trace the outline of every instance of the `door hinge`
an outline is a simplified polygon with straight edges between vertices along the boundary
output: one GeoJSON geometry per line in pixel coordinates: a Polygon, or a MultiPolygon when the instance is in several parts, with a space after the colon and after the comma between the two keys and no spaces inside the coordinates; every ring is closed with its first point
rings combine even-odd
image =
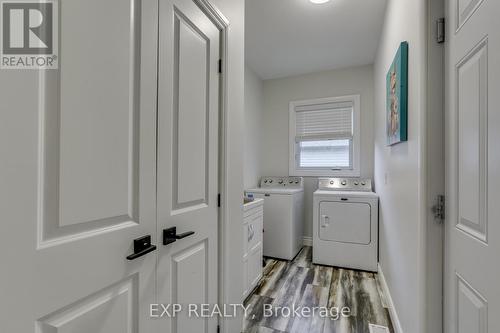
{"type": "Polygon", "coordinates": [[[432,211],[436,220],[440,222],[443,222],[445,218],[445,196],[443,195],[438,195],[436,198],[436,202],[432,208],[432,211]]]}
{"type": "Polygon", "coordinates": [[[445,41],[445,18],[439,18],[436,22],[436,40],[438,44],[444,43],[445,41]]]}
{"type": "Polygon", "coordinates": [[[221,207],[221,195],[219,192],[217,199],[217,206],[220,207],[221,207]]]}
{"type": "Polygon", "coordinates": [[[222,59],[219,59],[218,62],[218,73],[222,73],[222,59]]]}

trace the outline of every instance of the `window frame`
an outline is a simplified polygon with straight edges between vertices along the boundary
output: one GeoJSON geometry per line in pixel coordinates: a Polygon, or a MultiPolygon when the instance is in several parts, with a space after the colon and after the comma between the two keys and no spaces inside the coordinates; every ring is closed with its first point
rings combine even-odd
{"type": "Polygon", "coordinates": [[[359,177],[360,175],[360,140],[361,136],[360,129],[360,112],[361,108],[360,101],[360,94],[352,95],[292,101],[289,104],[289,172],[290,176],[304,176],[359,177]],[[319,167],[309,168],[304,168],[299,166],[299,154],[300,156],[299,144],[296,140],[296,107],[300,106],[329,103],[344,103],[348,102],[353,104],[353,133],[350,158],[352,168],[335,169],[319,167]]]}

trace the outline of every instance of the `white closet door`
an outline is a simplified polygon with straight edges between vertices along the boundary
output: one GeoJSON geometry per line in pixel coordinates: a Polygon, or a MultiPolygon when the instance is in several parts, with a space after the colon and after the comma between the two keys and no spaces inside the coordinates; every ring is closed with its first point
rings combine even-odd
{"type": "Polygon", "coordinates": [[[446,12],[448,26],[446,52],[446,101],[447,105],[446,134],[446,181],[447,195],[445,265],[445,315],[444,320],[445,332],[487,333],[500,332],[500,266],[498,262],[500,251],[500,112],[498,106],[500,102],[500,32],[498,18],[500,14],[500,2],[495,0],[448,0],[446,12]]]}
{"type": "Polygon", "coordinates": [[[121,333],[152,332],[151,321],[147,318],[149,303],[154,302],[156,251],[130,261],[125,258],[133,252],[133,240],[148,234],[156,242],[155,188],[156,72],[157,0],[66,0],[59,3],[59,69],[43,71],[29,70],[2,70],[0,77],[1,111],[0,132],[0,209],[2,216],[0,227],[0,251],[2,258],[2,272],[0,276],[0,331],[14,333],[121,333]]]}
{"type": "Polygon", "coordinates": [[[218,71],[219,63],[220,31],[201,8],[192,0],[160,0],[160,27],[159,78],[158,97],[159,101],[158,164],[158,234],[162,235],[165,229],[176,228],[177,240],[174,233],[159,252],[158,273],[159,303],[181,304],[184,310],[174,318],[163,318],[158,320],[162,333],[216,332],[217,318],[200,318],[194,315],[188,318],[187,304],[216,304],[218,299],[217,263],[218,243],[218,210],[219,85],[220,77],[218,71]]]}

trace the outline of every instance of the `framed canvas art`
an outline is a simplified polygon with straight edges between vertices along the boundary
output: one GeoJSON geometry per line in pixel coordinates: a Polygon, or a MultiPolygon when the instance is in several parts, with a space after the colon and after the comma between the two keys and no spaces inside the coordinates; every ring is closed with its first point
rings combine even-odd
{"type": "Polygon", "coordinates": [[[387,96],[386,108],[387,118],[387,145],[393,145],[408,140],[408,42],[402,42],[391,65],[387,74],[386,82],[387,96]]]}

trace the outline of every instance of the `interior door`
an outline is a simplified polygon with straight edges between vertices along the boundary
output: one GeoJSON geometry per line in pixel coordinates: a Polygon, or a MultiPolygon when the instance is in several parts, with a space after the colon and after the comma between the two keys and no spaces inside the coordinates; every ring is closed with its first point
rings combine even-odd
{"type": "Polygon", "coordinates": [[[158,149],[158,230],[161,238],[165,229],[172,230],[167,240],[159,252],[158,274],[159,302],[166,304],[180,304],[184,310],[174,318],[165,317],[159,320],[162,332],[182,333],[195,332],[216,332],[217,318],[200,318],[194,313],[188,318],[187,304],[217,304],[218,290],[217,274],[218,236],[218,167],[219,109],[219,47],[220,31],[193,0],[160,0],[160,23],[158,109],[159,114],[158,149]],[[172,234],[173,226],[177,231],[172,234]]]}
{"type": "Polygon", "coordinates": [[[149,303],[154,302],[156,251],[129,261],[125,258],[134,252],[133,239],[150,234],[156,241],[155,170],[157,1],[153,0],[68,0],[59,4],[59,70],[2,70],[0,77],[1,104],[0,139],[1,162],[0,209],[2,216],[0,227],[0,246],[2,266],[0,277],[0,331],[12,333],[113,333],[152,332],[148,315],[149,303]]]}
{"type": "Polygon", "coordinates": [[[500,251],[500,101],[500,30],[497,25],[500,14],[500,2],[495,0],[447,0],[448,38],[446,49],[446,95],[447,107],[446,174],[447,202],[445,276],[445,332],[475,333],[500,332],[500,266],[498,262],[500,251]]]}

